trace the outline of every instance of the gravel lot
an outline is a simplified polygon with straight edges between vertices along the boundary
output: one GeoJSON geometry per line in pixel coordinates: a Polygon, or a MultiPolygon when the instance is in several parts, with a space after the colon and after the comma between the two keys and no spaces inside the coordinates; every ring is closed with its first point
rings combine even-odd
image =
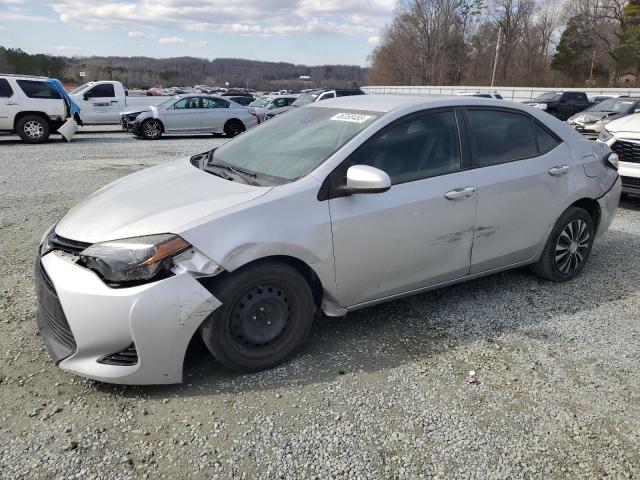
{"type": "Polygon", "coordinates": [[[242,376],[222,369],[197,342],[190,351],[184,385],[158,387],[122,387],[102,384],[65,374],[52,364],[37,333],[32,271],[41,234],[74,203],[111,180],[153,164],[206,150],[225,140],[209,136],[165,139],[155,142],[135,140],[122,133],[96,127],[77,136],[70,145],[58,140],[43,146],[24,145],[14,137],[0,137],[0,463],[1,478],[265,478],[373,479],[384,478],[640,478],[640,199],[625,199],[609,232],[594,248],[590,264],[576,281],[560,285],[543,282],[525,270],[510,272],[356,312],[343,319],[320,319],[301,355],[277,370],[242,376]],[[479,384],[467,384],[467,373],[476,370],[479,384]]]}

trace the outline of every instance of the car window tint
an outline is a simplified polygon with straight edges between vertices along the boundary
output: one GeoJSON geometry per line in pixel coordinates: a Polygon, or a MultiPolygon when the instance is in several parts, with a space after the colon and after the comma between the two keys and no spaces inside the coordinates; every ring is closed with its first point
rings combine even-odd
{"type": "Polygon", "coordinates": [[[253,99],[249,97],[235,97],[231,99],[242,106],[248,106],[251,102],[252,104],[253,99]]]}
{"type": "Polygon", "coordinates": [[[29,98],[48,99],[61,99],[60,94],[54,89],[44,82],[43,81],[29,80],[17,80],[18,84],[23,91],[29,98]]]}
{"type": "Polygon", "coordinates": [[[536,122],[534,122],[534,127],[535,135],[537,140],[539,151],[542,153],[547,152],[551,150],[561,143],[558,139],[548,132],[546,129],[536,122]]]}
{"type": "Polygon", "coordinates": [[[534,135],[531,121],[529,117],[521,114],[495,110],[486,110],[470,109],[469,112],[470,128],[475,140],[477,160],[480,167],[499,164],[535,156],[539,153],[534,135]]]}
{"type": "Polygon", "coordinates": [[[115,97],[114,84],[99,84],[90,89],[87,93],[90,97],[101,98],[107,97],[112,98],[110,97],[115,97]]]}
{"type": "Polygon", "coordinates": [[[202,107],[205,108],[228,108],[230,104],[228,101],[218,98],[203,98],[202,101],[202,107]]]}
{"type": "Polygon", "coordinates": [[[421,115],[396,124],[378,134],[352,155],[351,165],[369,165],[385,171],[390,177],[393,184],[397,184],[455,172],[461,169],[461,159],[457,126],[453,111],[447,111],[421,115]]]}
{"type": "Polygon", "coordinates": [[[6,79],[0,79],[0,97],[3,98],[8,98],[12,96],[13,92],[11,87],[9,83],[6,79]]]}

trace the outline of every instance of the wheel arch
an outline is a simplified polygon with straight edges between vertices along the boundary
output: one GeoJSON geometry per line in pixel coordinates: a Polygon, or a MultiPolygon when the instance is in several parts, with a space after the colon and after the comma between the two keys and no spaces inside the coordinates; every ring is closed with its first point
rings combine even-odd
{"type": "Polygon", "coordinates": [[[597,234],[601,216],[601,208],[599,203],[594,199],[585,197],[578,200],[573,203],[568,207],[576,207],[584,209],[589,214],[592,219],[594,227],[594,233],[597,234]]]}
{"type": "Polygon", "coordinates": [[[41,111],[34,111],[28,110],[26,111],[22,111],[18,112],[15,116],[13,125],[14,131],[17,130],[17,126],[20,120],[24,117],[30,115],[34,115],[42,117],[46,121],[47,121],[51,128],[53,122],[49,115],[41,111]]]}

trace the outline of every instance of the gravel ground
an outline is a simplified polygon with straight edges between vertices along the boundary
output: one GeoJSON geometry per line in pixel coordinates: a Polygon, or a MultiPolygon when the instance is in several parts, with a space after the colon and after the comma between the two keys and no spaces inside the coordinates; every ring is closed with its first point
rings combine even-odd
{"type": "Polygon", "coordinates": [[[541,281],[525,270],[513,271],[360,311],[344,319],[319,319],[301,355],[275,370],[242,376],[225,370],[197,343],[190,349],[184,385],[156,387],[126,387],[106,385],[65,374],[51,363],[37,333],[32,270],[40,237],[46,228],[82,197],[113,179],[153,164],[205,150],[224,140],[206,136],[139,141],[117,132],[96,128],[79,134],[70,145],[59,141],[31,147],[12,137],[0,137],[0,396],[0,478],[21,478],[265,478],[371,479],[386,478],[640,478],[640,441],[640,199],[625,199],[610,230],[594,248],[590,264],[576,281],[559,285],[541,281]],[[475,369],[479,384],[468,384],[467,373],[475,369]]]}

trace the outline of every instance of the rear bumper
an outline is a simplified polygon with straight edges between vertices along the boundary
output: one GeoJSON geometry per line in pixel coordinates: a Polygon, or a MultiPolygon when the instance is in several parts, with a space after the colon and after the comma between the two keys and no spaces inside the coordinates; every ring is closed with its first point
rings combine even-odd
{"type": "Polygon", "coordinates": [[[598,202],[600,206],[600,219],[598,227],[597,226],[596,240],[604,234],[608,229],[614,217],[618,207],[622,189],[622,185],[621,178],[618,176],[612,188],[603,196],[598,199],[598,202]]]}
{"type": "Polygon", "coordinates": [[[149,284],[128,288],[110,288],[93,272],[76,264],[70,257],[55,251],[45,255],[36,269],[36,278],[39,285],[39,311],[38,320],[44,343],[55,362],[65,371],[104,382],[124,384],[161,384],[181,382],[184,357],[190,340],[202,323],[220,304],[196,279],[186,272],[149,284]],[[117,359],[131,351],[137,353],[137,363],[130,365],[104,363],[104,357],[116,355],[117,359]]]}

